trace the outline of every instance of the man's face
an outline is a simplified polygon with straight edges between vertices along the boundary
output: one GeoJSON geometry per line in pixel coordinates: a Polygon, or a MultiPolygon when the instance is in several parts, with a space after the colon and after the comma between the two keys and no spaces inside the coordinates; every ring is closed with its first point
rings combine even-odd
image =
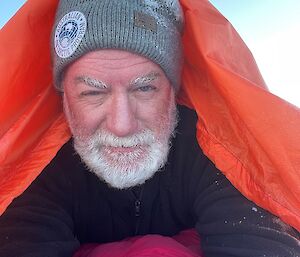
{"type": "Polygon", "coordinates": [[[86,54],[68,67],[63,79],[64,95],[64,108],[74,139],[74,147],[89,169],[102,179],[112,186],[118,188],[127,188],[143,183],[164,165],[168,154],[170,137],[176,125],[176,111],[174,91],[161,68],[150,60],[135,54],[119,50],[101,50],[86,54]]]}

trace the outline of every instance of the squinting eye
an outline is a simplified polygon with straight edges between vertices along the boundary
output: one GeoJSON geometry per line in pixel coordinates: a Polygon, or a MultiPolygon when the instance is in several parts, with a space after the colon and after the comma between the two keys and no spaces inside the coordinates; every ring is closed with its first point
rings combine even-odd
{"type": "Polygon", "coordinates": [[[103,92],[97,91],[84,91],[80,93],[80,96],[94,96],[98,95],[103,94],[103,92]]]}
{"type": "Polygon", "coordinates": [[[144,86],[138,87],[137,90],[142,92],[146,92],[155,90],[157,88],[151,85],[146,85],[144,86]]]}

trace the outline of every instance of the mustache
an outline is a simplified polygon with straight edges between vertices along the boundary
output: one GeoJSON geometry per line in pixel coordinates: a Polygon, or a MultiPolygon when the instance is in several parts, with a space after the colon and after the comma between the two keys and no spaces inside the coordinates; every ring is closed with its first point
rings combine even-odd
{"type": "Polygon", "coordinates": [[[130,136],[124,137],[118,137],[111,133],[106,131],[100,130],[96,131],[92,137],[93,139],[93,145],[103,146],[116,147],[134,147],[142,145],[150,145],[156,141],[156,139],[155,135],[152,131],[148,129],[144,129],[144,130],[140,132],[130,136]]]}

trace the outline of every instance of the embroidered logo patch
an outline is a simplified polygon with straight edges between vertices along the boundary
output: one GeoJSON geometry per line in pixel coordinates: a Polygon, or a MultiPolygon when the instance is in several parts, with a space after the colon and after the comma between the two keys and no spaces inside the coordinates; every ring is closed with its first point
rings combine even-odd
{"type": "Polygon", "coordinates": [[[55,31],[54,44],[55,50],[58,56],[62,58],[67,58],[71,56],[75,52],[81,41],[84,36],[86,30],[87,24],[86,19],[83,13],[77,11],[73,11],[66,14],[59,22],[57,26],[55,31]]]}

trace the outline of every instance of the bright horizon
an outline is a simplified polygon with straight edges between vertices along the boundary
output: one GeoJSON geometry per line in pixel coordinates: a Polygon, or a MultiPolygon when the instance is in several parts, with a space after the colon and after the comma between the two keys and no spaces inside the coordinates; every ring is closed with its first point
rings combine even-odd
{"type": "MultiPolygon", "coordinates": [[[[270,91],[275,94],[299,107],[300,107],[300,76],[298,76],[298,71],[300,56],[300,17],[298,13],[300,12],[300,0],[263,0],[240,1],[232,0],[209,0],[233,25],[247,45],[253,54],[270,91]]],[[[2,0],[0,12],[0,29],[26,1],[24,0],[2,0]]]]}

